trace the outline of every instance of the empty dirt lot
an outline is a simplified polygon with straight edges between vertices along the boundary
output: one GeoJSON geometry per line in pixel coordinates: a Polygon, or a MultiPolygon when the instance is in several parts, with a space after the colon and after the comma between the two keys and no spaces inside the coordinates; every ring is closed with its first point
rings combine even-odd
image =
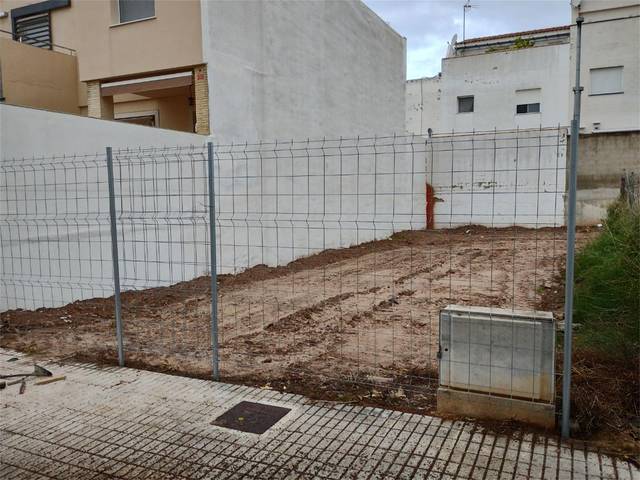
{"type": "MultiPolygon", "coordinates": [[[[438,342],[438,311],[449,303],[523,309],[559,308],[544,304],[547,293],[557,289],[558,275],[562,272],[565,243],[564,229],[531,230],[520,228],[496,229],[469,227],[452,230],[403,232],[383,240],[341,250],[326,251],[278,268],[258,266],[237,275],[219,277],[220,366],[222,379],[294,389],[306,393],[316,385],[332,384],[337,389],[345,382],[405,385],[405,393],[415,386],[432,393],[436,374],[438,342]]],[[[175,286],[123,293],[123,318],[127,364],[196,376],[211,375],[209,277],[202,277],[175,286]]],[[[106,364],[116,362],[113,298],[78,301],[60,308],[31,311],[2,312],[0,346],[55,357],[74,357],[106,364]]],[[[579,238],[588,238],[588,233],[583,231],[579,238]]]]}

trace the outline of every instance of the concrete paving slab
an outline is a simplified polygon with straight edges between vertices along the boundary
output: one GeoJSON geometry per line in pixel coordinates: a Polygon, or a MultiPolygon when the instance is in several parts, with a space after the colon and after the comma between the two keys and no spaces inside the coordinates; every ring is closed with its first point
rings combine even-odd
{"type": "MultiPolygon", "coordinates": [[[[490,434],[474,423],[329,402],[315,402],[298,395],[124,368],[102,368],[91,364],[43,362],[55,374],[66,374],[66,380],[41,386],[29,382],[25,394],[19,395],[17,384],[0,392],[0,478],[5,479],[303,479],[499,479],[640,479],[640,472],[633,465],[589,449],[588,445],[562,444],[554,437],[541,437],[522,432],[509,436],[490,434]],[[282,419],[261,435],[226,429],[210,424],[213,420],[241,401],[257,402],[291,409],[282,419]]],[[[33,362],[28,356],[0,349],[0,372],[7,373],[30,371],[33,362]],[[6,361],[13,356],[20,358],[15,362],[6,361]]]]}

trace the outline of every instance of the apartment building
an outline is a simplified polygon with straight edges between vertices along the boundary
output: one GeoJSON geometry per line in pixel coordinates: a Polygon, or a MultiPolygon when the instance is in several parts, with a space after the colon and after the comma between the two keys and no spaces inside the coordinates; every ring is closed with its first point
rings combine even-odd
{"type": "MultiPolygon", "coordinates": [[[[582,105],[580,127],[578,175],[578,214],[583,223],[593,223],[600,220],[606,213],[606,207],[619,196],[621,176],[630,172],[640,173],[640,2],[636,0],[572,0],[572,19],[574,23],[579,15],[583,17],[581,60],[582,105]]],[[[575,42],[577,30],[573,25],[572,30],[570,77],[573,85],[576,65],[575,42]]],[[[572,104],[573,96],[571,91],[566,102],[572,104]]]]}
{"type": "Polygon", "coordinates": [[[560,126],[569,126],[573,112],[573,91],[576,63],[576,20],[579,15],[583,17],[581,62],[582,110],[580,129],[578,173],[578,222],[585,224],[598,223],[605,216],[607,206],[618,197],[621,177],[626,172],[640,172],[640,26],[640,2],[636,0],[573,0],[571,4],[572,25],[469,39],[458,43],[454,37],[442,62],[441,73],[433,77],[407,81],[406,112],[406,129],[415,134],[522,129],[560,126]]]}
{"type": "Polygon", "coordinates": [[[73,57],[77,67],[75,93],[77,100],[75,105],[66,104],[60,111],[185,131],[208,133],[206,69],[203,63],[199,1],[107,1],[50,0],[38,2],[19,0],[0,0],[0,9],[6,16],[0,20],[0,30],[11,33],[11,37],[3,36],[3,50],[19,51],[16,45],[6,45],[11,39],[22,44],[18,54],[6,60],[1,56],[3,75],[5,70],[21,71],[21,81],[13,90],[19,87],[23,94],[14,99],[11,95],[11,84],[3,87],[7,103],[51,109],[51,97],[61,91],[72,92],[74,86],[59,80],[66,70],[60,58],[73,57]],[[36,56],[48,59],[48,63],[56,66],[55,78],[48,78],[49,72],[25,66],[23,62],[36,56]],[[36,52],[33,47],[53,51],[55,55],[46,56],[41,52],[36,52]],[[35,89],[27,102],[22,103],[29,89],[35,89]],[[43,88],[47,84],[57,85],[49,89],[43,88]]]}
{"type": "MultiPolygon", "coordinates": [[[[582,97],[581,132],[586,134],[597,133],[640,131],[640,2],[636,0],[573,0],[572,19],[574,23],[578,15],[583,17],[581,64],[581,82],[584,88],[582,97]]],[[[571,59],[570,74],[572,81],[575,74],[575,44],[576,28],[572,26],[571,59]]]]}
{"type": "Polygon", "coordinates": [[[458,42],[454,36],[442,61],[441,73],[433,77],[408,80],[406,104],[407,131],[414,133],[439,132],[545,127],[569,124],[573,111],[573,88],[575,74],[576,18],[580,15],[584,18],[582,40],[581,82],[583,86],[581,134],[640,131],[640,2],[636,0],[572,0],[572,25],[563,26],[470,39],[458,42]]]}
{"type": "Polygon", "coordinates": [[[0,0],[0,67],[4,102],[182,131],[211,134],[224,141],[321,136],[330,136],[401,132],[404,128],[405,40],[359,0],[318,2],[226,0],[79,0],[0,0]]]}
{"type": "Polygon", "coordinates": [[[480,131],[565,125],[569,117],[567,94],[569,90],[570,38],[569,26],[511,33],[487,37],[469,39],[458,43],[454,37],[442,62],[442,72],[434,77],[407,81],[407,99],[406,104],[407,130],[412,133],[425,133],[430,129],[435,133],[480,131]]]}

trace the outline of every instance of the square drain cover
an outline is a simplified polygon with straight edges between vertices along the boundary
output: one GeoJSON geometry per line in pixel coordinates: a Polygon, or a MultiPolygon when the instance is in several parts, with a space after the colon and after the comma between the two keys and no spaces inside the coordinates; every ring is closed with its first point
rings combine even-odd
{"type": "Polygon", "coordinates": [[[265,432],[275,424],[288,413],[291,409],[264,404],[246,401],[242,401],[214,420],[211,424],[218,426],[250,433],[261,434],[265,432]]]}

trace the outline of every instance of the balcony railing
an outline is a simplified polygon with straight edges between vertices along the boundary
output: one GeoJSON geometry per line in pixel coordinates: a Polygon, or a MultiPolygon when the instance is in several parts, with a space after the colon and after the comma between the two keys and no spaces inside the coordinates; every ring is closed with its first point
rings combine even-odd
{"type": "Polygon", "coordinates": [[[38,44],[33,46],[40,48],[48,49],[50,50],[75,56],[77,51],[71,48],[60,45],[50,42],[43,41],[38,39],[32,38],[26,35],[21,35],[17,38],[12,32],[0,29],[0,38],[8,37],[16,41],[21,43],[30,44],[28,40],[32,40],[38,44]]]}

